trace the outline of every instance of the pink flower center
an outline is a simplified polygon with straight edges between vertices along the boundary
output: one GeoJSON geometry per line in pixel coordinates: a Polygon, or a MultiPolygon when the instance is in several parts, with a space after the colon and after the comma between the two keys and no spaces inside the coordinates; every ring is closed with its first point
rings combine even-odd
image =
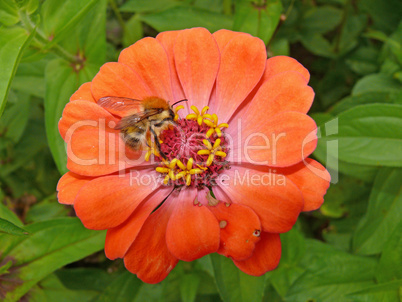
{"type": "MultiPolygon", "coordinates": [[[[170,126],[169,129],[163,131],[160,136],[161,151],[167,156],[167,162],[159,156],[154,157],[161,165],[155,170],[160,173],[164,174],[164,185],[185,186],[192,186],[200,189],[213,186],[218,175],[223,171],[230,168],[229,163],[225,159],[229,151],[228,143],[221,128],[226,128],[228,124],[217,124],[217,115],[205,114],[209,107],[204,108],[201,113],[194,106],[190,106],[196,113],[187,115],[185,119],[179,119],[176,114],[176,126],[170,126]]],[[[182,108],[176,108],[176,112],[182,108]]]]}

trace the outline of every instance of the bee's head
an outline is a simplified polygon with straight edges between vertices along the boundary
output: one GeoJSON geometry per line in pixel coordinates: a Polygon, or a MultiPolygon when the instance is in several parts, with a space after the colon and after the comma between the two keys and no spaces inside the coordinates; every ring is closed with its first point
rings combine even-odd
{"type": "Polygon", "coordinates": [[[175,115],[175,114],[172,109],[173,108],[169,108],[169,116],[173,122],[175,115]]]}

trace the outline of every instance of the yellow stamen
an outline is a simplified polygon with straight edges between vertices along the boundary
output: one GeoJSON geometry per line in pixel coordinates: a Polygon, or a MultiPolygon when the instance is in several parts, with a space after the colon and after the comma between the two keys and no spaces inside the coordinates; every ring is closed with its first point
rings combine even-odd
{"type": "Polygon", "coordinates": [[[166,166],[164,167],[156,167],[155,171],[163,174],[167,174],[164,179],[163,182],[166,186],[167,185],[170,179],[174,181],[176,180],[176,177],[174,173],[175,171],[176,164],[178,160],[179,159],[174,158],[172,161],[168,162],[169,161],[165,161],[162,163],[166,166]]]}
{"type": "Polygon", "coordinates": [[[208,139],[215,131],[217,135],[217,136],[221,138],[222,134],[221,128],[228,128],[228,124],[226,123],[224,123],[218,124],[218,117],[216,114],[212,114],[212,116],[208,116],[209,120],[204,120],[204,123],[210,127],[211,129],[208,130],[206,136],[208,139]]]}
{"type": "Polygon", "coordinates": [[[190,107],[197,115],[200,115],[200,113],[197,107],[193,105],[190,107]]]}
{"type": "Polygon", "coordinates": [[[169,173],[170,169],[169,168],[161,167],[157,167],[156,170],[157,172],[162,173],[169,173]]]}
{"type": "Polygon", "coordinates": [[[197,164],[198,168],[193,168],[194,161],[193,158],[190,158],[185,166],[180,160],[177,160],[177,166],[183,171],[178,172],[175,176],[176,179],[185,178],[186,184],[188,187],[191,183],[191,177],[192,175],[201,174],[207,169],[197,164]]]}
{"type": "Polygon", "coordinates": [[[200,150],[196,153],[198,154],[201,155],[206,155],[210,154],[210,151],[208,150],[202,149],[204,150],[200,150]]]}
{"type": "Polygon", "coordinates": [[[186,170],[186,166],[179,160],[178,159],[177,164],[181,170],[186,170]]]}
{"type": "Polygon", "coordinates": [[[197,164],[196,166],[205,171],[209,169],[206,167],[200,166],[202,165],[197,164]]]}
{"type": "Polygon", "coordinates": [[[222,151],[218,151],[214,153],[216,154],[214,155],[222,157],[226,157],[228,155],[224,152],[222,151]]]}
{"type": "Polygon", "coordinates": [[[203,142],[207,149],[203,149],[198,151],[197,154],[200,155],[209,155],[207,160],[206,163],[207,166],[210,166],[213,162],[215,156],[219,156],[223,158],[227,156],[226,152],[221,151],[222,149],[223,148],[219,145],[221,144],[221,139],[217,139],[212,146],[209,140],[204,139],[203,142]]]}
{"type": "Polygon", "coordinates": [[[194,111],[194,113],[188,114],[186,117],[186,119],[192,120],[196,120],[199,125],[201,126],[204,120],[205,123],[206,119],[206,118],[210,118],[211,116],[210,114],[206,114],[209,108],[210,107],[206,106],[201,110],[201,114],[197,107],[193,106],[189,107],[194,111]]]}
{"type": "Polygon", "coordinates": [[[186,184],[188,187],[191,183],[191,175],[189,174],[187,174],[186,179],[186,184]]]}
{"type": "Polygon", "coordinates": [[[203,141],[204,145],[209,149],[207,150],[211,150],[213,148],[209,140],[204,139],[203,141]]]}
{"type": "Polygon", "coordinates": [[[211,128],[207,131],[206,136],[208,139],[215,131],[215,129],[213,128],[211,128]]]}
{"type": "Polygon", "coordinates": [[[175,117],[174,115],[174,121],[177,121],[179,118],[178,111],[185,108],[183,105],[180,105],[174,108],[175,117]]]}
{"type": "Polygon", "coordinates": [[[208,108],[210,107],[206,106],[202,109],[201,114],[203,115],[210,109],[208,108]]]}
{"type": "Polygon", "coordinates": [[[212,164],[214,158],[214,154],[210,154],[207,160],[206,165],[209,166],[212,164]]]}

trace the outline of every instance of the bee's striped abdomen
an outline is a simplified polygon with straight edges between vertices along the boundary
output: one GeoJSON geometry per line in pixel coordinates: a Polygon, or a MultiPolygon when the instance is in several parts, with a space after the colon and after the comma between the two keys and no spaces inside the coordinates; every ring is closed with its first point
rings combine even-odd
{"type": "Polygon", "coordinates": [[[121,136],[124,142],[130,147],[134,149],[138,149],[140,148],[148,130],[148,124],[144,121],[142,121],[133,126],[125,128],[121,130],[121,136]]]}

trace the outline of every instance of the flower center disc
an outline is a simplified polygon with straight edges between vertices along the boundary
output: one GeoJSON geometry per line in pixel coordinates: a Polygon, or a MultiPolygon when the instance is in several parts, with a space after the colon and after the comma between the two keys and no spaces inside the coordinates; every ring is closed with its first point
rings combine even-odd
{"type": "MultiPolygon", "coordinates": [[[[160,162],[160,166],[155,171],[164,174],[164,185],[187,186],[192,186],[201,189],[204,187],[210,187],[216,184],[215,180],[222,171],[229,168],[229,164],[225,159],[229,151],[228,144],[224,134],[220,128],[227,128],[227,124],[218,124],[218,119],[216,115],[205,114],[209,107],[205,107],[200,114],[196,107],[190,106],[196,114],[190,114],[184,119],[180,119],[176,118],[176,126],[170,126],[169,129],[163,131],[160,136],[161,144],[161,150],[166,156],[169,161],[164,161],[161,156],[155,156],[156,160],[160,162]]],[[[184,108],[180,105],[175,111],[184,108]]]]}

